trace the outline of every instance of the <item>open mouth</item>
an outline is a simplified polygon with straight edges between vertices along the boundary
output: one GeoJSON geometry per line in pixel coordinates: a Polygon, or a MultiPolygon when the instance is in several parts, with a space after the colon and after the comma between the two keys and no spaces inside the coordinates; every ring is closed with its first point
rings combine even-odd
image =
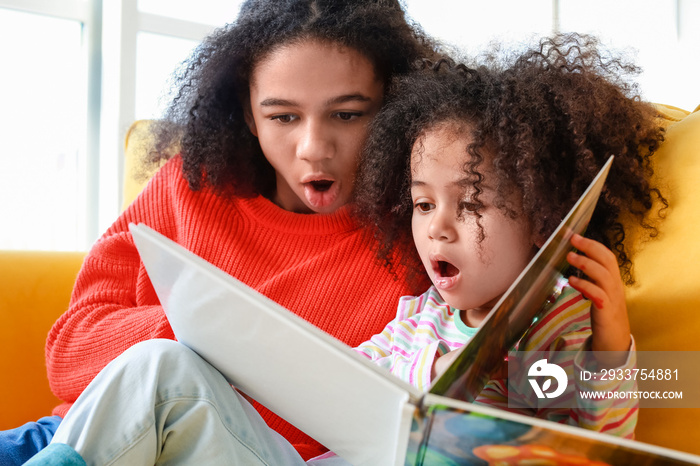
{"type": "Polygon", "coordinates": [[[319,192],[325,192],[329,190],[330,189],[334,182],[333,180],[315,180],[317,181],[312,181],[309,183],[313,188],[315,190],[319,192]]]}
{"type": "Polygon", "coordinates": [[[437,265],[436,270],[437,274],[441,277],[448,278],[453,277],[459,274],[459,269],[452,264],[446,261],[441,260],[437,261],[437,265]]]}
{"type": "Polygon", "coordinates": [[[432,256],[431,259],[434,275],[433,280],[434,285],[441,291],[447,291],[454,287],[458,283],[460,274],[459,268],[443,258],[436,256],[432,256]]]}
{"type": "Polygon", "coordinates": [[[317,178],[310,176],[306,180],[302,180],[304,185],[305,195],[309,205],[316,209],[323,209],[330,208],[337,200],[340,194],[341,184],[330,178],[326,178],[322,175],[315,175],[319,177],[317,178]]]}

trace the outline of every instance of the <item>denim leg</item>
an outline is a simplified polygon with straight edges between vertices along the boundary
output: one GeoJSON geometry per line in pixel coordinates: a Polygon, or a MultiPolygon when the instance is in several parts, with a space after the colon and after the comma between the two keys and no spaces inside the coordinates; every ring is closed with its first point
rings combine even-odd
{"type": "Polygon", "coordinates": [[[50,443],[47,447],[43,449],[30,459],[24,466],[87,466],[83,458],[74,450],[68,445],[61,443],[50,443]]]}
{"type": "Polygon", "coordinates": [[[222,375],[187,347],[171,340],[150,340],[136,345],[111,362],[93,381],[75,403],[59,427],[52,441],[69,445],[84,458],[87,464],[122,465],[166,463],[171,464],[187,464],[304,465],[304,461],[287,441],[268,427],[253,407],[227,383],[222,375]]]}
{"type": "Polygon", "coordinates": [[[5,466],[20,466],[42,449],[48,445],[52,438],[61,420],[60,416],[50,416],[39,419],[37,422],[29,422],[20,427],[4,431],[0,431],[0,465],[5,466]]]}

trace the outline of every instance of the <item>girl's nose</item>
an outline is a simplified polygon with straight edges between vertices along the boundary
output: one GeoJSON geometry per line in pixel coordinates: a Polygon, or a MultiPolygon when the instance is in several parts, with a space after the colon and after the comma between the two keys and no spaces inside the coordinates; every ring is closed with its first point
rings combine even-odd
{"type": "Polygon", "coordinates": [[[454,223],[456,222],[456,215],[454,211],[448,212],[449,209],[441,208],[443,209],[437,208],[433,214],[429,225],[428,232],[430,239],[450,242],[455,240],[456,236],[456,232],[454,223]]]}
{"type": "Polygon", "coordinates": [[[309,120],[301,129],[301,133],[297,142],[297,147],[296,154],[299,159],[310,162],[314,162],[332,158],[334,153],[334,149],[328,129],[319,124],[309,120]]]}

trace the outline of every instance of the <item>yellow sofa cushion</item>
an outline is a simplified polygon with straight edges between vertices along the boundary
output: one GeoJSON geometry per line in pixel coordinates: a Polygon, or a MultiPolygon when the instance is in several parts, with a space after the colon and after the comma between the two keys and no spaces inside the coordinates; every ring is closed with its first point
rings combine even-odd
{"type": "MultiPolygon", "coordinates": [[[[654,158],[655,184],[661,188],[670,205],[666,217],[659,226],[659,237],[637,245],[639,249],[633,259],[636,284],[627,289],[627,301],[632,330],[639,351],[700,351],[700,253],[700,190],[698,186],[700,179],[700,107],[691,113],[672,107],[658,105],[658,109],[663,124],[667,129],[666,138],[654,158]]],[[[637,440],[700,454],[700,443],[696,439],[700,409],[648,409],[641,409],[636,434],[637,440]]]]}
{"type": "Polygon", "coordinates": [[[0,384],[0,430],[12,428],[50,414],[59,401],[50,391],[45,368],[44,348],[47,335],[55,320],[67,309],[72,288],[85,254],[81,252],[52,252],[0,251],[0,281],[2,288],[0,295],[0,346],[2,353],[0,360],[0,373],[2,377],[0,384]]]}

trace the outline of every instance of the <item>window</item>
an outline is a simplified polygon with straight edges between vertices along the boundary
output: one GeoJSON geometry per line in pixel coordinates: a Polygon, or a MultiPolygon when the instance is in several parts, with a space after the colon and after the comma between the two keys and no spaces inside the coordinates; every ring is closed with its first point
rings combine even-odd
{"type": "Polygon", "coordinates": [[[29,13],[0,9],[0,40],[5,71],[0,74],[0,125],[3,135],[3,150],[0,159],[0,184],[2,191],[0,210],[3,226],[0,230],[1,248],[82,249],[86,243],[85,228],[87,213],[83,201],[86,196],[86,174],[85,170],[87,98],[86,89],[86,61],[82,25],[79,21],[62,19],[29,13]]]}
{"type": "Polygon", "coordinates": [[[172,72],[191,52],[198,42],[215,28],[235,18],[241,1],[209,0],[195,3],[181,0],[0,0],[0,42],[5,63],[13,63],[12,73],[0,73],[0,126],[3,130],[5,150],[0,159],[0,214],[4,228],[0,229],[0,249],[86,250],[115,219],[121,206],[123,139],[134,119],[157,118],[164,108],[163,98],[172,72]]]}
{"type": "Polygon", "coordinates": [[[218,26],[232,21],[237,16],[242,0],[235,1],[209,0],[198,0],[194,6],[192,0],[138,0],[138,8],[141,12],[188,21],[218,26]]]}
{"type": "MultiPolygon", "coordinates": [[[[0,249],[86,250],[117,217],[121,203],[123,140],[129,125],[136,119],[157,117],[163,108],[170,75],[202,38],[215,28],[235,19],[242,0],[0,0],[0,48],[5,66],[0,76],[0,128],[4,149],[0,157],[0,249]]],[[[644,72],[638,79],[645,99],[693,110],[700,102],[700,91],[693,80],[700,72],[700,29],[694,26],[700,18],[700,2],[689,0],[491,0],[404,0],[408,14],[428,32],[472,55],[484,49],[492,39],[505,39],[506,44],[557,30],[599,34],[608,46],[632,51],[644,72]]]]}
{"type": "Polygon", "coordinates": [[[422,26],[425,31],[451,45],[458,46],[461,51],[473,55],[484,49],[492,40],[516,41],[534,34],[543,35],[552,32],[552,0],[493,0],[489,1],[473,0],[408,0],[406,9],[409,15],[422,26]],[[451,14],[444,14],[447,10],[451,14]]]}
{"type": "Polygon", "coordinates": [[[493,39],[505,40],[505,44],[555,31],[573,31],[598,35],[605,46],[617,51],[625,51],[644,71],[637,79],[644,99],[692,110],[700,103],[700,90],[695,83],[700,72],[700,60],[694,58],[700,56],[700,31],[695,25],[700,17],[700,2],[689,0],[617,0],[613,2],[605,0],[494,0],[487,2],[479,0],[407,0],[407,12],[429,33],[456,45],[469,54],[476,54],[493,39]]]}
{"type": "Polygon", "coordinates": [[[643,70],[643,74],[637,78],[645,100],[669,104],[692,111],[700,102],[700,91],[695,83],[700,72],[700,62],[697,58],[700,54],[700,34],[695,26],[691,27],[691,19],[695,24],[700,17],[700,2],[675,0],[619,0],[612,2],[601,0],[560,0],[560,26],[562,30],[586,32],[597,35],[606,43],[619,50],[625,50],[643,70]]]}
{"type": "Polygon", "coordinates": [[[198,43],[197,41],[156,34],[141,32],[137,37],[135,108],[135,119],[144,119],[155,118],[161,114],[167,104],[167,100],[170,80],[173,72],[178,65],[189,56],[198,43]]]}

